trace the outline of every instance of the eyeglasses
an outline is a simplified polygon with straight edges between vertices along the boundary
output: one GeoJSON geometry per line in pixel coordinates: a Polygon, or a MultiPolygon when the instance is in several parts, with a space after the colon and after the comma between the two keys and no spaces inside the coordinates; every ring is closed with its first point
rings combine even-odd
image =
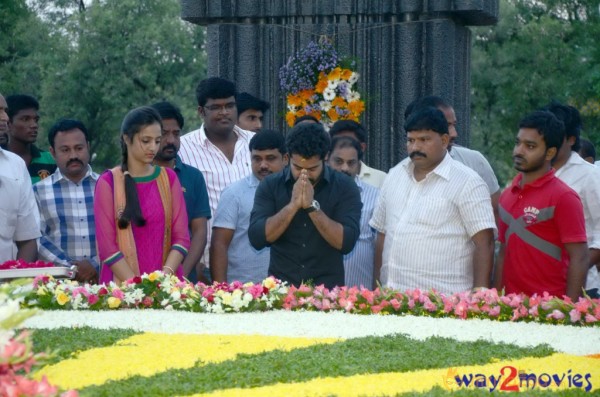
{"type": "Polygon", "coordinates": [[[204,106],[205,109],[212,112],[219,112],[221,111],[230,112],[237,107],[235,102],[231,102],[223,105],[214,105],[204,106]]]}

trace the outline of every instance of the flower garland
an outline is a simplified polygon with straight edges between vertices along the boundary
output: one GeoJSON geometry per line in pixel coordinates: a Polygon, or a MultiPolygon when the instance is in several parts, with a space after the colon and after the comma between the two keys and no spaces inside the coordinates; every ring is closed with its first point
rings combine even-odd
{"type": "MultiPolygon", "coordinates": [[[[28,377],[33,368],[40,367],[49,356],[45,353],[34,353],[29,333],[25,331],[16,334],[13,329],[18,326],[26,319],[34,314],[35,310],[21,310],[19,300],[20,294],[14,292],[22,285],[13,283],[0,286],[0,396],[42,396],[49,397],[58,395],[58,388],[50,384],[44,375],[40,381],[33,380],[28,377]]],[[[71,390],[59,395],[66,397],[76,397],[78,392],[71,390]]]]}
{"type": "Polygon", "coordinates": [[[29,263],[21,259],[16,260],[10,260],[0,264],[0,270],[28,269],[33,268],[41,268],[54,267],[55,265],[50,262],[45,262],[40,260],[33,262],[29,263]]]}
{"type": "Polygon", "coordinates": [[[286,93],[287,107],[286,120],[289,126],[293,126],[297,118],[308,115],[315,117],[328,129],[336,120],[353,120],[358,122],[360,116],[365,110],[365,103],[360,99],[360,95],[353,86],[358,81],[359,75],[349,68],[342,67],[338,54],[330,43],[320,43],[310,42],[307,46],[290,57],[285,65],[281,67],[279,73],[281,89],[286,93]]]}
{"type": "Polygon", "coordinates": [[[43,309],[84,310],[96,310],[130,308],[142,309],[146,308],[215,313],[263,311],[273,309],[323,311],[341,311],[358,314],[405,314],[434,317],[447,317],[464,319],[473,318],[492,319],[502,321],[521,321],[560,324],[600,326],[600,300],[582,296],[576,303],[566,297],[562,299],[546,294],[529,296],[522,294],[500,294],[494,288],[448,295],[432,291],[410,290],[402,292],[386,288],[378,288],[372,291],[365,288],[349,287],[336,287],[330,290],[321,285],[314,287],[303,285],[295,287],[270,277],[258,284],[237,282],[231,283],[193,284],[180,280],[175,276],[157,272],[135,277],[119,285],[112,283],[105,285],[80,284],[70,280],[57,280],[50,276],[39,276],[34,279],[33,286],[25,298],[26,305],[43,309]]]}

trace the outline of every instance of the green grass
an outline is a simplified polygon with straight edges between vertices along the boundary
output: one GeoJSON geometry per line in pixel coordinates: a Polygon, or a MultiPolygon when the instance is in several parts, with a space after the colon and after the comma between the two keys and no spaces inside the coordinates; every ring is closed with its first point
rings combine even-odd
{"type": "Polygon", "coordinates": [[[406,371],[420,369],[443,368],[464,365],[473,365],[489,363],[494,359],[515,359],[528,356],[541,357],[552,354],[553,350],[546,346],[525,349],[510,345],[480,341],[476,342],[458,342],[452,339],[438,338],[431,338],[426,341],[417,341],[401,335],[395,336],[357,338],[329,345],[321,345],[297,349],[290,352],[274,351],[254,355],[242,354],[233,360],[191,368],[166,371],[149,378],[138,376],[119,381],[108,382],[99,386],[90,386],[79,391],[82,396],[163,396],[184,395],[221,389],[237,387],[247,388],[273,384],[279,382],[299,382],[322,376],[351,376],[356,374],[406,371]]]}
{"type": "Polygon", "coordinates": [[[89,327],[71,328],[64,327],[55,329],[40,329],[32,330],[32,338],[34,351],[39,352],[47,351],[53,353],[52,357],[46,362],[49,364],[55,363],[71,357],[75,353],[79,351],[99,347],[111,346],[118,341],[139,333],[136,331],[125,329],[120,329],[102,330],[89,327]]]}

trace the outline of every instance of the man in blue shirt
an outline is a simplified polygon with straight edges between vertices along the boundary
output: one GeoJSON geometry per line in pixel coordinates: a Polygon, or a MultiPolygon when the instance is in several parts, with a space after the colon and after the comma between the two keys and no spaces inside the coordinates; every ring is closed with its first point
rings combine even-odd
{"type": "Polygon", "coordinates": [[[328,156],[328,166],[353,178],[360,190],[362,206],[359,238],[353,250],[344,256],[345,285],[350,287],[355,286],[362,286],[372,290],[374,286],[374,267],[376,231],[369,225],[379,194],[379,189],[362,181],[358,176],[361,169],[361,162],[363,154],[360,142],[348,136],[336,136],[332,141],[330,152],[328,156]]]}
{"type": "Polygon", "coordinates": [[[42,235],[39,246],[39,255],[41,259],[63,266],[76,266],[78,270],[76,276],[77,282],[98,282],[99,268],[96,246],[95,223],[93,208],[94,193],[98,175],[93,172],[89,164],[90,156],[88,132],[83,123],[77,120],[61,119],[50,128],[48,135],[50,151],[56,162],[58,169],[48,177],[36,183],[33,188],[40,214],[42,235]]]}
{"type": "Polygon", "coordinates": [[[268,130],[255,135],[250,141],[252,174],[226,188],[222,194],[214,217],[210,253],[210,268],[213,281],[226,282],[240,281],[244,283],[251,282],[258,283],[268,276],[270,252],[268,247],[258,250],[254,249],[251,245],[248,236],[248,231],[255,193],[260,182],[267,176],[281,171],[288,162],[283,135],[279,132],[268,130]]]}
{"type": "Polygon", "coordinates": [[[184,125],[184,119],[179,109],[169,102],[159,102],[151,106],[158,111],[162,119],[163,129],[161,144],[154,162],[159,166],[172,168],[177,174],[183,190],[188,215],[191,245],[188,253],[183,262],[183,276],[193,282],[202,281],[208,283],[207,279],[202,274],[202,269],[198,267],[207,242],[207,220],[211,218],[211,214],[205,180],[201,172],[196,168],[183,163],[177,154],[180,147],[180,139],[181,131],[184,125]]]}

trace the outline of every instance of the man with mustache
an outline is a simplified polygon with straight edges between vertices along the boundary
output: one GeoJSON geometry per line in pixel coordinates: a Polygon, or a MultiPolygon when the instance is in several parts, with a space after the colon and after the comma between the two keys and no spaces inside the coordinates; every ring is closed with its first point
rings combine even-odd
{"type": "Polygon", "coordinates": [[[40,259],[64,266],[76,266],[77,270],[76,281],[94,283],[98,281],[99,265],[96,247],[95,226],[93,207],[94,193],[98,176],[89,165],[90,157],[90,148],[87,128],[81,121],[70,119],[61,119],[52,126],[48,133],[50,152],[56,161],[57,169],[53,174],[37,183],[33,187],[41,219],[41,234],[39,249],[40,259]]]}
{"type": "Polygon", "coordinates": [[[251,246],[248,236],[248,229],[256,190],[260,182],[269,175],[280,172],[288,162],[288,156],[283,135],[279,131],[266,130],[254,136],[250,141],[252,174],[226,188],[221,195],[213,223],[213,231],[210,250],[210,268],[213,281],[226,282],[240,281],[244,283],[249,282],[259,283],[268,276],[270,252],[268,247],[257,250],[251,246]]]}
{"type": "Polygon", "coordinates": [[[184,122],[183,116],[178,108],[169,102],[160,102],[151,105],[161,116],[163,127],[161,142],[159,149],[156,155],[154,163],[160,166],[173,169],[177,175],[182,187],[188,218],[191,244],[187,255],[182,263],[184,276],[194,283],[200,280],[209,281],[202,278],[202,269],[199,265],[206,246],[207,236],[207,223],[211,216],[206,185],[203,175],[198,169],[183,163],[178,155],[180,147],[180,137],[184,122]]]}
{"type": "Polygon", "coordinates": [[[448,147],[450,139],[447,121],[440,109],[425,107],[414,110],[404,125],[407,135],[407,151],[410,156],[390,170],[381,189],[379,199],[370,223],[378,232],[376,247],[375,273],[380,272],[382,285],[404,291],[408,289],[436,290],[445,293],[455,293],[482,287],[488,287],[493,260],[495,222],[489,192],[483,180],[471,169],[449,156],[448,147]]]}
{"type": "Polygon", "coordinates": [[[329,150],[330,138],[321,124],[302,123],[293,127],[287,137],[286,144],[291,164],[281,172],[266,177],[257,188],[250,220],[249,239],[254,249],[261,249],[267,246],[271,247],[268,273],[295,286],[308,282],[329,288],[345,285],[343,255],[351,252],[358,238],[361,209],[360,193],[354,181],[348,176],[333,170],[324,163],[329,150]]]}
{"type": "MultiPolygon", "coordinates": [[[[251,163],[249,145],[250,139],[254,136],[253,132],[244,130],[236,126],[238,115],[236,102],[237,90],[233,82],[217,77],[211,77],[201,81],[196,89],[196,97],[198,105],[198,115],[204,120],[200,128],[181,137],[181,146],[179,154],[183,163],[190,165],[200,170],[205,178],[211,212],[215,214],[222,191],[231,184],[251,174],[251,163]]],[[[207,248],[211,245],[212,219],[208,219],[207,228],[207,248]]],[[[200,267],[206,268],[209,264],[209,250],[205,248],[205,252],[200,267]]],[[[210,277],[208,273],[204,271],[205,276],[210,277]]]]}
{"type": "MultiPolygon", "coordinates": [[[[0,263],[14,259],[22,259],[30,263],[37,259],[37,239],[40,235],[37,211],[30,180],[25,163],[20,157],[0,146],[0,263]]],[[[0,94],[0,126],[4,127],[8,125],[7,103],[4,96],[0,94]]]]}
{"type": "Polygon", "coordinates": [[[356,183],[360,191],[362,206],[359,238],[352,252],[344,256],[345,286],[363,286],[370,289],[374,288],[374,262],[376,231],[369,225],[379,193],[379,189],[361,180],[359,176],[362,165],[363,148],[361,142],[349,136],[340,135],[333,138],[328,159],[328,164],[331,168],[350,176],[356,183]]]}
{"type": "Polygon", "coordinates": [[[548,293],[560,297],[566,295],[575,302],[581,296],[589,266],[589,255],[583,206],[578,194],[557,177],[551,164],[565,140],[564,124],[548,111],[536,111],[524,117],[520,122],[513,152],[514,168],[519,171],[511,186],[502,192],[499,203],[500,220],[499,225],[499,240],[501,244],[495,270],[494,281],[496,289],[504,288],[506,293],[524,293],[528,295],[548,293]]]}
{"type": "Polygon", "coordinates": [[[22,158],[26,164],[33,184],[49,176],[55,171],[57,167],[53,158],[49,152],[41,150],[35,145],[38,136],[39,120],[39,103],[34,97],[22,94],[6,96],[6,101],[8,105],[8,109],[7,113],[9,118],[8,129],[9,136],[8,149],[22,158]]]}
{"type": "Polygon", "coordinates": [[[246,92],[242,92],[237,96],[236,101],[238,116],[237,124],[241,129],[258,133],[263,129],[263,123],[264,115],[270,108],[270,103],[254,96],[246,92]]]}

